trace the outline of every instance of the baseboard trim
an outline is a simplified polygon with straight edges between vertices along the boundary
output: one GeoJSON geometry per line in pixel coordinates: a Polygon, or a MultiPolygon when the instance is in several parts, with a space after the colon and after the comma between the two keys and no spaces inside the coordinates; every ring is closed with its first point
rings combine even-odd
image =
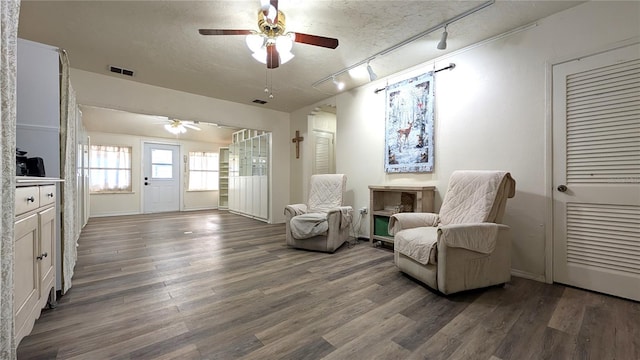
{"type": "Polygon", "coordinates": [[[546,279],[544,275],[535,274],[515,269],[511,269],[511,275],[514,276],[518,277],[532,280],[542,282],[546,282],[546,279]]]}
{"type": "Polygon", "coordinates": [[[90,218],[111,217],[114,216],[119,216],[136,215],[140,215],[143,213],[137,212],[122,212],[120,213],[108,213],[96,214],[90,215],[90,218]]]}
{"type": "Polygon", "coordinates": [[[188,208],[181,210],[184,212],[195,211],[212,210],[223,210],[216,207],[203,207],[199,208],[188,208]]]}

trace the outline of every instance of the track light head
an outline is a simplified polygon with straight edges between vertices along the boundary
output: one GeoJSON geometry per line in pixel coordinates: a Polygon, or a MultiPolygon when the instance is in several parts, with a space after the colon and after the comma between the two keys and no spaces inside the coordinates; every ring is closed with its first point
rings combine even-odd
{"type": "Polygon", "coordinates": [[[369,76],[370,81],[372,81],[376,80],[378,76],[377,75],[373,70],[369,63],[367,63],[367,69],[369,76]]]}
{"type": "Polygon", "coordinates": [[[334,75],[332,78],[333,83],[336,85],[336,86],[339,91],[343,90],[345,86],[345,84],[343,82],[339,81],[338,82],[334,75]]]}
{"type": "Polygon", "coordinates": [[[445,24],[444,31],[442,34],[440,42],[437,45],[437,49],[441,50],[445,50],[447,46],[447,38],[448,36],[447,27],[445,24]]]}

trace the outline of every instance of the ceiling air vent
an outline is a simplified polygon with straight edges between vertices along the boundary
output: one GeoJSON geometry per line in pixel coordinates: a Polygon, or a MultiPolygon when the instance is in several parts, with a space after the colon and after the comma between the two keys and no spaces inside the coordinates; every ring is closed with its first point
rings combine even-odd
{"type": "Polygon", "coordinates": [[[114,73],[116,73],[132,77],[134,76],[134,72],[135,71],[126,69],[119,67],[113,66],[109,66],[109,70],[114,73]]]}
{"type": "Polygon", "coordinates": [[[251,102],[255,103],[260,104],[262,105],[267,103],[268,102],[263,100],[257,99],[256,99],[251,102]]]}

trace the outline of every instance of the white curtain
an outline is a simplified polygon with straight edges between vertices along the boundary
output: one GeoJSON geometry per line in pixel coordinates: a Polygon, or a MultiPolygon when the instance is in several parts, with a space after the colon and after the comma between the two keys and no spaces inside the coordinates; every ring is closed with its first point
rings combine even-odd
{"type": "Polygon", "coordinates": [[[188,174],[189,178],[188,184],[188,190],[218,190],[219,187],[218,180],[219,158],[218,153],[210,152],[189,152],[189,170],[188,174]]]}
{"type": "Polygon", "coordinates": [[[14,329],[13,284],[14,230],[15,184],[16,111],[16,76],[17,32],[20,4],[20,0],[1,0],[0,5],[0,88],[1,92],[0,119],[0,166],[2,173],[1,193],[0,248],[0,359],[14,359],[16,355],[15,333],[14,329]]]}
{"type": "Polygon", "coordinates": [[[78,108],[75,93],[71,85],[69,75],[70,67],[68,57],[64,50],[60,50],[60,57],[62,66],[60,119],[61,127],[60,153],[61,157],[61,177],[64,181],[62,189],[62,294],[66,293],[72,285],[71,279],[73,275],[77,257],[77,241],[79,237],[76,214],[77,184],[76,168],[77,160],[77,120],[78,108]]]}
{"type": "Polygon", "coordinates": [[[90,192],[117,191],[132,192],[131,171],[131,147],[121,146],[91,145],[90,168],[90,192]]]}

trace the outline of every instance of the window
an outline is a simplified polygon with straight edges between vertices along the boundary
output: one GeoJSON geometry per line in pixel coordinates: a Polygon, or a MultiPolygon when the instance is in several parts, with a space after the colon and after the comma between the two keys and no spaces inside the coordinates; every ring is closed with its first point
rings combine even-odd
{"type": "Polygon", "coordinates": [[[151,151],[151,175],[153,179],[173,179],[173,151],[169,150],[153,149],[151,151]]]}
{"type": "Polygon", "coordinates": [[[115,192],[132,192],[131,171],[131,147],[119,146],[91,145],[90,162],[90,193],[115,192]]]}
{"type": "Polygon", "coordinates": [[[219,190],[218,179],[219,161],[218,163],[219,154],[212,152],[189,152],[189,178],[188,191],[208,190],[219,190]]]}

